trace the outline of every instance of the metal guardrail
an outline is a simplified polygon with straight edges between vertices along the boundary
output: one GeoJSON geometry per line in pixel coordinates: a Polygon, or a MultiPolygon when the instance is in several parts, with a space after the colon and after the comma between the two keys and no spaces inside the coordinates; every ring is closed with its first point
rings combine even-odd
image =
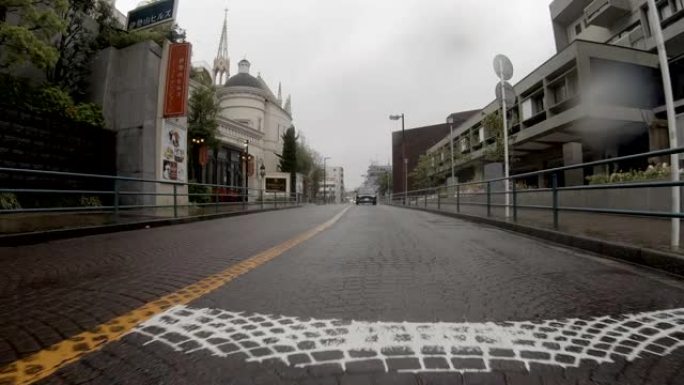
{"type": "MultiPolygon", "coordinates": [[[[665,181],[661,180],[620,183],[611,183],[591,185],[559,186],[559,176],[562,172],[628,161],[652,158],[684,153],[684,146],[680,148],[661,150],[561,167],[513,175],[508,178],[497,178],[410,191],[390,195],[388,204],[428,208],[430,204],[441,210],[444,205],[455,206],[457,214],[461,212],[463,206],[473,206],[486,207],[486,216],[491,217],[493,208],[507,208],[511,211],[510,220],[518,223],[518,209],[544,210],[551,211],[553,218],[553,228],[558,231],[561,212],[579,212],[599,214],[611,214],[627,216],[659,218],[679,220],[684,217],[684,212],[635,210],[594,207],[584,207],[564,206],[560,204],[559,193],[566,192],[597,190],[611,190],[649,188],[668,188],[676,189],[684,186],[684,181],[665,181]],[[551,187],[524,189],[517,188],[516,181],[540,175],[549,176],[551,187]],[[550,205],[527,205],[519,203],[520,195],[529,193],[548,193],[551,201],[550,205]],[[493,203],[492,197],[508,194],[512,200],[510,204],[493,203]],[[463,198],[486,196],[485,202],[467,201],[463,198]],[[507,193],[503,187],[507,182],[510,187],[507,193]],[[501,190],[493,190],[496,184],[501,185],[501,190]]],[[[673,244],[679,244],[679,239],[673,240],[673,244]]]]}
{"type": "Polygon", "coordinates": [[[301,194],[291,194],[237,186],[183,182],[105,175],[9,168],[0,168],[0,196],[10,194],[14,197],[32,203],[26,207],[0,208],[0,218],[15,218],[18,214],[61,213],[99,213],[112,215],[111,223],[132,223],[136,220],[123,220],[124,215],[135,218],[136,214],[146,220],[153,218],[175,218],[191,216],[206,216],[230,211],[274,209],[295,206],[301,204],[301,194]],[[41,187],[51,183],[62,187],[50,189],[41,187]],[[73,205],[80,198],[86,204],[73,205]]]}

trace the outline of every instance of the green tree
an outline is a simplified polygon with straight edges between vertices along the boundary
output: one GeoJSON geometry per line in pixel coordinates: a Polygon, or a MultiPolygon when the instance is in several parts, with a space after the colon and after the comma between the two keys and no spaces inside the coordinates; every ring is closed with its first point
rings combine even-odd
{"type": "Polygon", "coordinates": [[[188,139],[202,139],[208,146],[215,147],[218,143],[217,137],[218,129],[218,115],[220,107],[216,95],[216,91],[215,87],[211,85],[207,86],[203,85],[192,92],[188,104],[189,108],[188,119],[188,139]]]}
{"type": "Polygon", "coordinates": [[[283,141],[283,147],[282,154],[278,155],[280,161],[279,168],[281,172],[286,172],[290,173],[290,186],[296,186],[297,160],[297,142],[298,138],[296,134],[295,126],[290,126],[285,132],[282,137],[283,141]]]}
{"type": "Polygon", "coordinates": [[[218,144],[218,115],[220,108],[216,94],[216,90],[214,86],[210,85],[208,86],[202,86],[192,92],[188,104],[189,108],[188,115],[188,146],[190,150],[189,163],[188,167],[191,172],[191,178],[197,180],[198,171],[195,163],[199,154],[199,150],[202,145],[206,145],[212,148],[216,148],[218,144]]]}
{"type": "Polygon", "coordinates": [[[494,162],[500,162],[504,160],[505,156],[503,134],[503,123],[501,114],[497,111],[488,115],[483,119],[482,124],[486,131],[487,132],[492,133],[495,141],[485,149],[484,155],[486,160],[494,162]]]}
{"type": "Polygon", "coordinates": [[[391,173],[389,172],[383,172],[378,178],[377,182],[379,195],[384,196],[391,190],[392,182],[391,177],[391,173]]]}
{"type": "Polygon", "coordinates": [[[104,23],[111,23],[107,18],[102,19],[100,15],[108,15],[111,19],[111,11],[108,4],[99,0],[69,0],[69,6],[58,14],[65,27],[55,38],[55,47],[58,52],[58,58],[54,65],[47,67],[47,80],[65,90],[76,99],[81,99],[86,88],[90,65],[97,49],[97,38],[100,31],[99,24],[104,23]],[[96,23],[93,23],[93,15],[98,15],[95,19],[96,23]]]}
{"type": "Polygon", "coordinates": [[[419,159],[418,164],[414,169],[409,175],[412,180],[411,189],[422,189],[426,188],[433,187],[434,183],[433,177],[435,168],[433,165],[433,160],[430,156],[426,155],[421,155],[419,159]]]}
{"type": "Polygon", "coordinates": [[[304,189],[308,198],[313,199],[317,196],[319,186],[323,176],[323,170],[321,162],[321,156],[314,150],[305,143],[305,138],[300,135],[297,144],[297,149],[296,153],[297,157],[297,172],[303,174],[304,189]]]}
{"type": "MultiPolygon", "coordinates": [[[[177,24],[169,25],[168,24],[147,29],[134,31],[129,31],[123,30],[116,26],[112,25],[102,29],[99,40],[99,46],[101,49],[111,46],[120,49],[145,41],[153,41],[161,47],[166,39],[174,43],[186,41],[186,31],[180,28],[177,24]]],[[[99,24],[102,26],[108,24],[99,24]]]]}
{"type": "Polygon", "coordinates": [[[0,22],[0,45],[3,51],[0,57],[0,70],[7,71],[16,66],[30,63],[40,69],[45,69],[51,67],[57,62],[59,55],[57,48],[52,45],[51,40],[65,29],[65,22],[58,16],[68,8],[68,0],[0,0],[0,9],[5,9],[9,15],[17,15],[21,19],[16,26],[6,22],[0,22]]]}

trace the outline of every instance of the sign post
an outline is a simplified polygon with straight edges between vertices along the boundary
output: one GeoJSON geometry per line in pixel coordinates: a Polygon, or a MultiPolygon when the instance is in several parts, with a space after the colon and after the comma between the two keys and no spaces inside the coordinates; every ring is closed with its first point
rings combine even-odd
{"type": "MultiPolygon", "coordinates": [[[[667,54],[664,42],[663,33],[658,14],[655,0],[648,0],[649,16],[651,26],[656,43],[659,59],[662,77],[666,107],[668,124],[670,148],[674,149],[678,147],[676,120],[672,85],[667,54]]],[[[679,249],[680,243],[680,218],[671,218],[671,247],[675,250],[679,249]]],[[[677,185],[672,187],[671,195],[671,210],[673,214],[679,214],[681,210],[681,187],[677,185]]],[[[680,180],[679,168],[680,162],[680,154],[671,154],[671,181],[677,184],[680,180]]]]}
{"type": "Polygon", "coordinates": [[[510,171],[509,156],[508,135],[507,104],[514,104],[509,99],[515,95],[509,91],[513,88],[506,82],[513,77],[513,67],[510,59],[503,55],[497,55],[494,60],[494,69],[501,82],[496,89],[501,91],[497,93],[497,97],[502,104],[503,134],[505,166],[505,217],[510,218],[510,197],[509,193],[510,189],[510,171]]]}

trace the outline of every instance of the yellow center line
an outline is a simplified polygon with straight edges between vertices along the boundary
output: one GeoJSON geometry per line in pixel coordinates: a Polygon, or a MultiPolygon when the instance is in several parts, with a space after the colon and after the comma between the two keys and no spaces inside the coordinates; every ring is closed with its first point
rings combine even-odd
{"type": "Polygon", "coordinates": [[[173,306],[186,304],[215,290],[238,277],[272,260],[285,252],[306,241],[335,224],[346,212],[348,207],[326,222],[278,245],[253,256],[222,271],[144,305],[132,311],[42,350],[12,363],[0,369],[0,385],[9,385],[30,384],[45,378],[51,375],[64,366],[77,361],[84,356],[100,349],[109,343],[120,339],[140,324],[173,306]]]}

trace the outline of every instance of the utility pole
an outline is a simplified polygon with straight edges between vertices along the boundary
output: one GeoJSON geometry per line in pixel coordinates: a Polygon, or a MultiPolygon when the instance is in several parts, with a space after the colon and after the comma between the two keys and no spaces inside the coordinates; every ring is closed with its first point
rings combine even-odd
{"type": "Polygon", "coordinates": [[[405,136],[405,117],[403,112],[399,115],[390,115],[389,120],[397,120],[401,119],[402,123],[402,157],[403,161],[404,181],[404,205],[407,201],[407,196],[408,186],[407,182],[408,176],[407,178],[408,159],[406,158],[405,143],[406,143],[405,136]]]}
{"type": "Polygon", "coordinates": [[[327,169],[327,165],[326,161],[331,158],[329,157],[324,157],[324,176],[323,180],[324,204],[327,205],[327,175],[326,177],[327,169]]]}

